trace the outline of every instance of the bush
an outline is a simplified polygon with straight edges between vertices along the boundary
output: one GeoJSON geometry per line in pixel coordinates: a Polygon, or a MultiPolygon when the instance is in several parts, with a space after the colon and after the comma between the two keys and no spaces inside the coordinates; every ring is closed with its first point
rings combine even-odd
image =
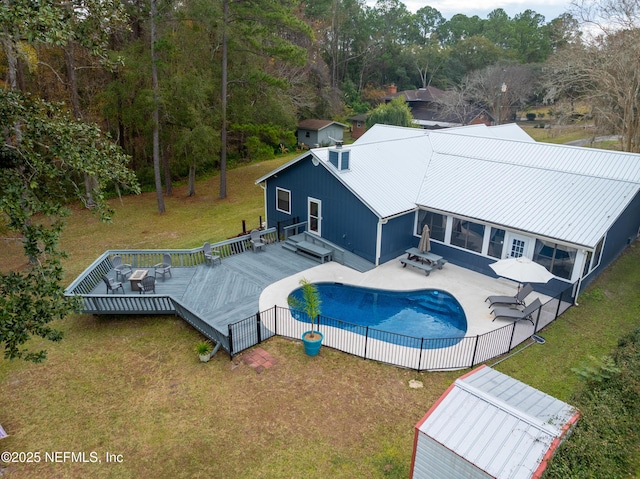
{"type": "Polygon", "coordinates": [[[582,415],[572,433],[562,445],[550,462],[544,477],[550,479],[606,478],[611,479],[634,477],[638,463],[640,443],[640,432],[638,426],[640,422],[640,328],[619,340],[618,348],[612,356],[603,358],[599,364],[579,368],[578,372],[585,385],[574,396],[570,402],[580,410],[582,415]]]}
{"type": "Polygon", "coordinates": [[[536,117],[536,114],[534,113],[527,113],[526,116],[527,121],[534,121],[536,117]]]}

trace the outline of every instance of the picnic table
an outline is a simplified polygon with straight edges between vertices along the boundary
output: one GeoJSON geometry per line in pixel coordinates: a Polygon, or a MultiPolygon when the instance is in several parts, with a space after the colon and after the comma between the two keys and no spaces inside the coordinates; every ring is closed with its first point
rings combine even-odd
{"type": "Polygon", "coordinates": [[[407,256],[408,257],[399,259],[405,268],[408,265],[424,270],[427,276],[429,275],[433,268],[442,269],[446,261],[443,257],[430,252],[423,252],[414,247],[406,250],[407,256]]]}

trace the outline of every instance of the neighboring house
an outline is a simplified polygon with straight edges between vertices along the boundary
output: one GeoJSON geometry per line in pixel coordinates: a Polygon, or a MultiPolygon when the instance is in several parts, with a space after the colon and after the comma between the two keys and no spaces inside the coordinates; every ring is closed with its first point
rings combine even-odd
{"type": "Polygon", "coordinates": [[[489,126],[493,123],[493,119],[491,115],[483,109],[475,108],[470,108],[459,115],[444,112],[442,106],[439,101],[447,92],[431,86],[414,90],[407,90],[398,92],[394,84],[387,87],[387,94],[384,98],[385,102],[389,102],[398,97],[403,97],[408,105],[416,123],[426,129],[437,129],[469,125],[484,124],[489,126]]]}
{"type": "Polygon", "coordinates": [[[353,140],[356,140],[362,136],[366,131],[366,122],[367,114],[361,114],[348,118],[351,123],[351,135],[353,140]]]}
{"type": "Polygon", "coordinates": [[[344,130],[348,126],[341,123],[327,120],[308,119],[300,122],[297,128],[297,138],[298,144],[303,144],[311,148],[322,146],[336,145],[336,141],[340,142],[343,141],[343,136],[344,130]]]}
{"type": "Polygon", "coordinates": [[[437,479],[455,477],[475,479],[530,479],[542,477],[549,460],[581,415],[574,407],[489,367],[482,366],[456,380],[440,398],[416,426],[411,473],[411,479],[437,479]]]}
{"type": "Polygon", "coordinates": [[[416,246],[424,224],[431,229],[431,250],[455,264],[496,277],[488,264],[510,256],[525,256],[545,266],[556,278],[538,290],[551,293],[566,289],[568,283],[587,284],[619,255],[638,235],[640,224],[640,155],[627,153],[536,142],[515,124],[489,127],[483,125],[437,130],[426,130],[376,125],[350,146],[312,149],[256,181],[264,184],[267,222],[271,228],[281,222],[306,221],[308,231],[377,265],[399,257],[407,248],[416,246]]]}

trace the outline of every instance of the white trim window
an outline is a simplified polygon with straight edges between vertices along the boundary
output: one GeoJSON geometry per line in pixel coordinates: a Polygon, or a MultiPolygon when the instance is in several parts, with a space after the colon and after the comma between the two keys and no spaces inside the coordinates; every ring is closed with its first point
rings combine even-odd
{"type": "Polygon", "coordinates": [[[276,210],[287,214],[291,214],[291,191],[276,186],[276,210]]]}

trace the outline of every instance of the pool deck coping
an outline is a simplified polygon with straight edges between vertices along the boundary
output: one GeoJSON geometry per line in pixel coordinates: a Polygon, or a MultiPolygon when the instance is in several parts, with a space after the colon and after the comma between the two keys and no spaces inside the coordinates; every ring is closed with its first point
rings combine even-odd
{"type": "MultiPolygon", "coordinates": [[[[439,289],[452,294],[462,306],[467,319],[467,336],[476,336],[498,329],[512,322],[498,319],[494,321],[486,298],[491,295],[516,295],[518,283],[502,278],[494,278],[448,263],[440,270],[434,270],[428,277],[423,271],[412,268],[403,268],[399,260],[403,255],[372,270],[361,273],[335,262],[324,263],[270,284],[262,291],[259,301],[259,307],[261,311],[267,310],[275,305],[286,308],[288,295],[299,286],[300,279],[304,278],[312,282],[337,282],[356,286],[401,291],[408,291],[426,289],[439,289]]],[[[538,297],[543,304],[551,298],[534,291],[527,299],[528,303],[538,297]]],[[[349,318],[335,318],[347,321],[349,318]]]]}

